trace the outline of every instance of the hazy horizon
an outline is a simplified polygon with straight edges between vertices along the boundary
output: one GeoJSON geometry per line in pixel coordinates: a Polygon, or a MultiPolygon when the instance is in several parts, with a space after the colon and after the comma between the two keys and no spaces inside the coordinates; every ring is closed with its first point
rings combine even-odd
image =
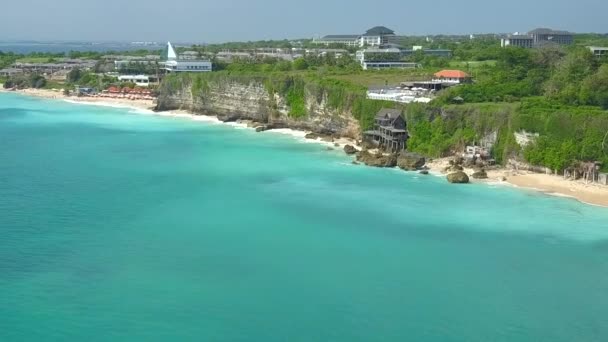
{"type": "Polygon", "coordinates": [[[149,1],[135,0],[128,2],[109,0],[102,2],[83,2],[79,0],[58,0],[51,3],[41,0],[31,0],[2,4],[3,13],[19,13],[3,17],[4,30],[0,31],[0,41],[76,41],[99,42],[168,41],[196,43],[213,43],[233,41],[246,41],[311,38],[328,34],[360,34],[370,27],[381,25],[388,27],[403,35],[466,34],[525,32],[538,27],[544,27],[575,32],[608,32],[603,17],[608,10],[608,2],[585,0],[575,2],[541,0],[534,2],[520,0],[490,5],[481,0],[464,0],[456,8],[451,1],[439,0],[433,3],[408,3],[397,0],[387,0],[381,3],[380,10],[375,11],[368,2],[358,0],[329,2],[317,0],[295,3],[286,0],[212,2],[205,0],[174,0],[170,8],[165,5],[151,5],[149,1]]]}

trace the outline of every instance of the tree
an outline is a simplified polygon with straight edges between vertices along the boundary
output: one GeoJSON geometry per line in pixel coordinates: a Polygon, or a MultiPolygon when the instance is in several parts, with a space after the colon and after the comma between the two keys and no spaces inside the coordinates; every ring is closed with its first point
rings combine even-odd
{"type": "Polygon", "coordinates": [[[43,76],[35,74],[32,74],[30,77],[30,87],[35,88],[37,89],[42,88],[46,85],[46,80],[43,76]]]}
{"type": "Polygon", "coordinates": [[[608,64],[605,64],[600,67],[596,73],[586,78],[583,82],[580,91],[579,96],[581,103],[600,106],[608,110],[608,64]]]}
{"type": "Polygon", "coordinates": [[[73,68],[67,75],[66,80],[70,83],[74,83],[78,82],[81,78],[82,77],[82,73],[80,69],[78,68],[73,68]]]}
{"type": "Polygon", "coordinates": [[[304,70],[308,69],[309,66],[306,60],[302,57],[301,57],[294,60],[293,65],[294,69],[297,70],[304,70]]]}

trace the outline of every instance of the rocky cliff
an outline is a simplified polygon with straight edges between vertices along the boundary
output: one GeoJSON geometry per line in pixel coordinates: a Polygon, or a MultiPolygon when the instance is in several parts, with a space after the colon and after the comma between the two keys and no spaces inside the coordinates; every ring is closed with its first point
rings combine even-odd
{"type": "Polygon", "coordinates": [[[244,79],[225,77],[218,79],[211,76],[182,76],[169,79],[161,86],[158,102],[157,109],[162,111],[180,109],[186,110],[203,115],[217,116],[221,119],[234,121],[240,119],[254,120],[263,123],[269,123],[276,127],[285,127],[310,131],[325,134],[332,134],[355,138],[359,138],[361,129],[358,122],[348,109],[331,108],[327,105],[328,99],[328,93],[323,91],[314,93],[308,89],[302,87],[299,105],[303,114],[295,115],[289,103],[290,95],[294,103],[292,92],[283,94],[279,91],[275,91],[262,79],[249,78],[244,79]]]}

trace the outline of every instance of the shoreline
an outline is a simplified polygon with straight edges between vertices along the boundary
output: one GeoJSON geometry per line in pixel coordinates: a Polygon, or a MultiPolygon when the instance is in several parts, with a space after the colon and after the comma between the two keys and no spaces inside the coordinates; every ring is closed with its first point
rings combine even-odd
{"type": "MultiPolygon", "coordinates": [[[[474,179],[470,177],[474,172],[474,170],[465,168],[464,171],[471,179],[471,183],[482,184],[509,186],[521,189],[542,193],[549,196],[574,199],[584,204],[608,208],[608,186],[604,186],[592,183],[588,184],[580,180],[569,180],[556,175],[535,173],[531,172],[504,168],[499,168],[487,170],[488,179],[474,179]]],[[[426,165],[433,174],[440,175],[447,175],[444,171],[452,157],[436,159],[426,165]]]]}
{"type": "MultiPolygon", "coordinates": [[[[522,189],[534,191],[547,195],[574,199],[584,204],[608,208],[608,187],[597,184],[586,184],[581,181],[568,180],[555,175],[534,173],[501,168],[491,170],[487,170],[488,178],[483,180],[471,179],[471,183],[493,185],[500,185],[511,186],[522,189]]],[[[222,122],[215,116],[199,115],[182,110],[158,112],[154,111],[155,104],[153,100],[135,100],[111,98],[76,97],[65,96],[58,90],[34,89],[28,89],[13,91],[9,91],[2,89],[0,84],[0,92],[14,93],[47,99],[54,99],[76,104],[84,104],[120,108],[127,108],[139,111],[141,115],[152,115],[227,125],[244,129],[256,130],[248,121],[244,120],[240,122],[222,122]]],[[[307,143],[316,143],[324,145],[331,149],[343,149],[345,145],[353,146],[358,150],[362,149],[353,138],[338,138],[333,141],[324,141],[320,138],[314,139],[304,138],[309,132],[287,128],[281,129],[271,129],[267,132],[289,135],[307,143]]],[[[425,165],[433,175],[443,177],[447,174],[443,172],[451,158],[441,158],[432,160],[425,165]]],[[[474,172],[471,168],[463,170],[469,176],[474,172]]]]}

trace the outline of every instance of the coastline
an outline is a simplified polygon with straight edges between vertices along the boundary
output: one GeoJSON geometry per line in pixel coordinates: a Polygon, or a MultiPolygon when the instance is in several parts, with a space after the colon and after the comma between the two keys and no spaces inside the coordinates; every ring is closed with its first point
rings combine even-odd
{"type": "MultiPolygon", "coordinates": [[[[597,184],[586,184],[582,181],[568,180],[558,176],[547,174],[541,174],[500,168],[487,171],[488,179],[482,180],[471,179],[472,183],[513,186],[518,188],[536,191],[553,196],[573,198],[584,204],[606,207],[608,208],[608,187],[597,184]]],[[[230,122],[224,123],[214,116],[199,115],[180,110],[175,111],[159,112],[154,111],[155,104],[153,100],[136,100],[112,98],[78,97],[71,97],[63,95],[60,90],[28,89],[13,91],[3,90],[0,84],[0,92],[9,92],[47,99],[56,99],[78,104],[85,104],[112,107],[128,108],[143,111],[142,114],[186,119],[211,123],[221,123],[242,128],[256,129],[248,122],[230,122]]],[[[347,138],[339,138],[332,141],[324,141],[320,138],[314,139],[306,139],[305,137],[308,132],[286,128],[268,130],[273,132],[292,136],[306,142],[324,144],[330,149],[341,149],[348,144],[353,146],[358,150],[362,150],[355,140],[347,138]]],[[[434,175],[445,175],[444,170],[451,158],[441,158],[429,162],[425,165],[434,175]]],[[[464,172],[470,175],[475,171],[465,168],[464,172]]]]}
{"type": "MultiPolygon", "coordinates": [[[[584,204],[604,207],[608,208],[608,186],[603,186],[599,184],[587,184],[583,181],[579,180],[569,180],[556,175],[535,173],[504,168],[486,170],[488,178],[479,180],[470,178],[472,183],[482,183],[496,185],[512,186],[518,188],[540,192],[550,196],[565,197],[575,199],[584,204]]],[[[426,164],[430,171],[436,174],[445,175],[444,170],[448,165],[450,158],[440,158],[426,164]]],[[[475,170],[465,168],[464,171],[469,176],[473,174],[475,170]]]]}

